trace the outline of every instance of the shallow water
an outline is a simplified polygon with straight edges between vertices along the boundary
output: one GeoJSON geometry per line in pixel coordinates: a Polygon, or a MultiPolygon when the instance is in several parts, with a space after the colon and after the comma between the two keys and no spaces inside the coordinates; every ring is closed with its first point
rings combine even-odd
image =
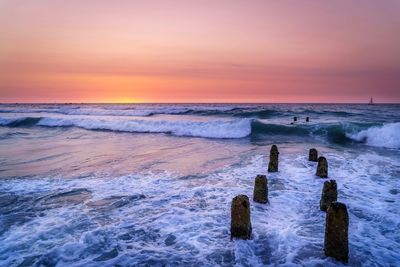
{"type": "Polygon", "coordinates": [[[139,265],[240,266],[336,266],[341,264],[323,255],[325,213],[319,211],[319,200],[324,179],[315,178],[315,164],[307,161],[308,149],[314,147],[329,160],[329,177],[338,181],[338,200],[347,205],[349,213],[350,266],[395,266],[399,264],[400,234],[400,172],[399,105],[103,105],[0,105],[0,172],[0,266],[135,266],[139,265]],[[230,240],[230,200],[239,193],[252,197],[254,179],[257,174],[268,174],[270,205],[251,203],[252,240],[230,240]],[[280,149],[280,172],[272,174],[266,173],[269,148],[274,142],[280,149]],[[293,116],[299,117],[296,124],[290,125],[293,116]],[[312,120],[308,123],[304,121],[306,115],[312,120]]]}

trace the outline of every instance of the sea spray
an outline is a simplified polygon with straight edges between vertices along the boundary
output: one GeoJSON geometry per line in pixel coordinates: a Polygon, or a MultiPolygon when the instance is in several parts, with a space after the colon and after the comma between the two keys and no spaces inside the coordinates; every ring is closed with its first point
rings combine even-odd
{"type": "Polygon", "coordinates": [[[385,124],[381,126],[372,127],[354,134],[347,134],[348,137],[360,142],[363,142],[371,146],[391,148],[398,149],[400,148],[400,122],[395,123],[391,123],[385,124]]]}
{"type": "Polygon", "coordinates": [[[251,132],[251,121],[246,119],[232,120],[214,120],[206,121],[184,120],[179,120],[175,121],[158,119],[128,119],[106,118],[77,117],[73,118],[43,118],[36,124],[40,126],[57,127],[68,127],[73,126],[91,130],[105,130],[126,132],[149,133],[169,133],[173,135],[180,136],[206,137],[209,138],[242,138],[248,136],[251,132]]]}
{"type": "Polygon", "coordinates": [[[22,109],[18,105],[17,109],[6,108],[0,109],[0,126],[19,127],[45,126],[50,127],[78,127],[90,130],[102,130],[122,132],[161,133],[166,133],[178,136],[187,136],[211,138],[241,138],[248,137],[260,139],[270,137],[282,137],[286,139],[293,137],[298,139],[308,137],[317,140],[345,146],[362,143],[372,146],[399,149],[400,145],[396,135],[399,131],[400,123],[389,123],[381,125],[369,122],[317,122],[292,125],[286,121],[272,119],[266,120],[236,115],[242,113],[244,109],[236,109],[231,106],[223,107],[196,107],[195,113],[188,106],[181,110],[177,107],[169,107],[164,110],[160,108],[132,109],[125,109],[113,110],[109,107],[97,108],[61,107],[57,108],[39,109],[28,108],[22,109]]]}

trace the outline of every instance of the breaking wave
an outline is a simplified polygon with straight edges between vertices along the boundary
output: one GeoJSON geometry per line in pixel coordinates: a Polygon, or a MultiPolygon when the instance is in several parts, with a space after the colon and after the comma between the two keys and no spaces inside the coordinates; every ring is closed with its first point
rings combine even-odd
{"type": "Polygon", "coordinates": [[[0,125],[12,127],[24,127],[33,126],[37,124],[41,119],[39,116],[39,118],[31,117],[22,117],[24,118],[12,119],[5,118],[0,119],[0,125]]]}
{"type": "Polygon", "coordinates": [[[269,124],[265,124],[259,121],[254,121],[252,126],[252,135],[274,135],[297,136],[301,136],[303,137],[310,136],[318,138],[322,138],[332,143],[344,145],[345,144],[353,143],[356,141],[360,141],[354,139],[350,137],[351,134],[375,125],[370,123],[353,123],[325,124],[305,125],[307,124],[299,125],[291,125],[269,124]]]}
{"type": "Polygon", "coordinates": [[[11,127],[30,127],[34,126],[57,127],[77,127],[89,130],[103,130],[121,132],[148,133],[164,133],[179,136],[185,136],[224,139],[241,138],[250,136],[269,135],[278,135],[322,138],[332,143],[338,144],[363,143],[373,146],[400,149],[400,140],[397,135],[400,131],[400,123],[391,123],[382,125],[367,123],[355,123],[317,124],[311,125],[307,124],[289,125],[266,123],[256,119],[244,118],[238,118],[226,120],[221,119],[203,120],[193,120],[189,119],[181,120],[174,120],[152,117],[154,118],[101,117],[95,116],[74,116],[70,117],[30,117],[8,118],[0,118],[0,125],[11,127]]]}
{"type": "Polygon", "coordinates": [[[105,130],[126,132],[147,133],[166,133],[178,136],[187,136],[213,138],[242,138],[248,136],[251,132],[251,122],[248,120],[240,120],[224,121],[220,120],[206,121],[176,121],[162,120],[128,119],[95,119],[88,117],[84,118],[42,118],[37,124],[38,126],[59,127],[69,127],[73,126],[91,130],[105,130]]]}
{"type": "Polygon", "coordinates": [[[390,123],[379,126],[371,127],[354,134],[347,134],[348,137],[359,142],[362,142],[372,146],[389,148],[400,149],[400,140],[399,136],[400,130],[400,122],[396,123],[390,123]]]}
{"type": "Polygon", "coordinates": [[[270,124],[263,123],[257,120],[256,119],[253,123],[252,128],[252,133],[256,135],[258,134],[279,135],[289,135],[306,136],[310,134],[310,128],[308,127],[290,125],[270,124]]]}

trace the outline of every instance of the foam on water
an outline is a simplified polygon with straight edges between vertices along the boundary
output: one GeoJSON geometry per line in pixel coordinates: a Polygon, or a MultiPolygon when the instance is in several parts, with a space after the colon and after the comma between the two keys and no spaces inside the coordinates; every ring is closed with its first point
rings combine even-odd
{"type": "Polygon", "coordinates": [[[397,148],[398,144],[397,140],[394,136],[399,124],[394,124],[394,127],[389,125],[385,128],[395,128],[393,129],[384,129],[383,133],[377,132],[375,128],[368,128],[377,124],[365,123],[327,123],[305,124],[292,125],[271,123],[267,120],[227,118],[207,118],[199,116],[183,115],[177,117],[173,117],[165,115],[145,118],[138,117],[110,116],[76,116],[54,115],[47,117],[38,117],[33,115],[28,117],[19,115],[0,118],[0,125],[12,127],[42,126],[53,127],[78,127],[90,130],[104,130],[124,132],[149,133],[166,133],[178,136],[187,136],[211,138],[243,138],[251,135],[256,136],[277,135],[284,136],[313,137],[331,142],[337,144],[345,144],[354,141],[365,141],[369,135],[373,139],[368,142],[383,147],[397,148]],[[383,139],[375,137],[379,134],[383,139]],[[359,131],[366,128],[369,131],[359,131]]]}
{"type": "Polygon", "coordinates": [[[247,136],[251,133],[251,121],[246,119],[225,121],[220,120],[200,121],[182,120],[176,121],[164,120],[160,119],[154,120],[130,119],[123,119],[109,118],[95,119],[88,117],[83,117],[79,118],[43,118],[38,123],[39,126],[61,127],[62,126],[74,126],[94,130],[92,129],[131,132],[170,133],[177,136],[189,136],[215,138],[241,138],[247,136]]]}
{"type": "Polygon", "coordinates": [[[167,133],[178,136],[189,136],[211,138],[241,138],[246,137],[267,138],[271,136],[292,136],[297,139],[310,137],[323,142],[328,142],[332,144],[347,145],[363,143],[372,146],[399,149],[400,144],[396,135],[399,131],[400,105],[381,105],[377,106],[357,105],[277,105],[267,104],[263,105],[235,104],[177,104],[113,105],[109,104],[95,105],[88,104],[76,105],[47,104],[39,105],[34,104],[26,105],[0,105],[0,125],[13,127],[42,126],[54,127],[75,126],[90,130],[107,130],[125,132],[158,133],[167,133]],[[293,116],[298,117],[298,121],[293,123],[293,116]],[[310,118],[310,122],[305,122],[306,116],[310,118]]]}
{"type": "Polygon", "coordinates": [[[357,141],[364,142],[369,145],[379,147],[393,148],[397,149],[400,148],[400,122],[395,123],[389,123],[379,127],[372,127],[354,134],[347,134],[347,136],[357,141]]]}
{"type": "Polygon", "coordinates": [[[194,117],[185,119],[175,120],[159,118],[150,118],[144,119],[132,117],[115,117],[103,116],[105,117],[79,116],[69,117],[63,116],[41,117],[28,117],[14,116],[12,117],[0,118],[0,125],[5,126],[30,126],[34,125],[38,126],[57,127],[78,127],[90,130],[104,130],[125,132],[148,133],[166,133],[178,136],[187,136],[213,138],[242,138],[251,134],[251,119],[238,119],[224,120],[220,119],[204,120],[198,120],[194,117]]]}
{"type": "MultiPolygon", "coordinates": [[[[325,213],[319,211],[319,199],[324,179],[315,178],[315,163],[307,162],[306,149],[280,147],[281,155],[280,173],[268,174],[270,193],[270,205],[264,205],[251,202],[251,217],[253,228],[253,238],[247,241],[238,240],[230,241],[229,229],[230,219],[230,202],[235,195],[246,194],[252,199],[254,177],[267,169],[264,155],[251,156],[231,166],[203,176],[181,176],[170,173],[152,173],[117,177],[76,179],[54,178],[5,180],[0,182],[1,198],[18,204],[8,210],[5,215],[20,218],[10,225],[3,224],[6,228],[0,238],[0,261],[6,266],[16,266],[25,261],[25,265],[67,266],[159,265],[240,266],[259,266],[263,265],[280,266],[335,266],[340,264],[323,255],[323,246],[325,213]]],[[[398,252],[400,248],[399,220],[399,180],[393,177],[400,166],[398,161],[372,153],[355,155],[322,149],[322,153],[330,161],[330,176],[338,181],[339,201],[347,203],[350,219],[350,265],[396,265],[400,259],[398,252]]]]}
{"type": "Polygon", "coordinates": [[[307,161],[308,149],[314,147],[329,161],[329,176],[337,181],[339,193],[338,200],[347,205],[350,221],[350,266],[397,266],[400,261],[400,220],[400,152],[396,137],[399,130],[399,105],[263,105],[257,106],[223,105],[215,106],[187,105],[183,107],[179,105],[0,105],[0,165],[0,266],[177,266],[342,266],[323,254],[325,213],[319,211],[319,201],[324,180],[315,176],[316,163],[307,161]],[[252,199],[254,180],[256,174],[268,174],[270,204],[264,205],[251,202],[251,215],[253,235],[251,240],[230,240],[230,207],[232,198],[239,194],[246,194],[252,199]],[[279,173],[266,173],[268,153],[271,143],[277,144],[280,152],[279,173]],[[183,112],[175,115],[161,115],[156,112],[164,113],[183,112]],[[310,123],[305,123],[305,116],[310,116],[310,123]],[[294,116],[300,119],[291,126],[294,116]],[[129,134],[136,131],[145,134],[129,134]]]}

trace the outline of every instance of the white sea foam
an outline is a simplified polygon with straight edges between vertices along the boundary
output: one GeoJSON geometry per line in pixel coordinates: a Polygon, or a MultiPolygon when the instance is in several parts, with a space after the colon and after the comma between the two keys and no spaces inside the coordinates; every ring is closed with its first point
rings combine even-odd
{"type": "Polygon", "coordinates": [[[116,118],[102,117],[96,118],[83,116],[70,118],[52,117],[42,118],[37,125],[51,127],[74,126],[92,130],[105,130],[129,132],[152,133],[169,133],[178,136],[187,136],[213,138],[242,138],[251,134],[251,120],[247,119],[229,120],[209,120],[205,121],[187,120],[150,119],[116,118]]]}
{"type": "Polygon", "coordinates": [[[350,138],[360,142],[364,142],[369,145],[378,147],[393,148],[397,149],[400,148],[400,122],[395,123],[389,123],[379,127],[372,127],[354,134],[345,134],[350,138]]]}
{"type": "MultiPolygon", "coordinates": [[[[320,266],[343,266],[323,254],[325,212],[319,211],[319,197],[324,180],[314,177],[315,164],[307,162],[306,149],[281,149],[280,172],[268,175],[270,204],[264,205],[251,201],[255,176],[267,168],[264,154],[245,159],[238,164],[204,176],[187,178],[165,173],[102,178],[68,179],[17,179],[0,182],[0,191],[6,195],[31,196],[24,201],[34,201],[24,216],[24,202],[20,208],[22,217],[37,211],[37,216],[29,217],[24,222],[9,229],[0,239],[0,258],[6,266],[16,266],[31,256],[40,265],[80,266],[147,265],[179,265],[184,260],[187,265],[224,266],[320,266]],[[229,240],[230,201],[236,194],[245,194],[250,197],[253,235],[251,240],[229,240]],[[67,191],[82,189],[90,190],[90,197],[78,204],[70,204],[60,201],[62,206],[49,208],[43,199],[67,191]],[[145,196],[121,202],[126,196],[145,196]]],[[[395,160],[374,154],[335,153],[326,148],[319,151],[330,160],[330,176],[338,181],[339,201],[346,203],[350,218],[350,266],[383,264],[395,266],[399,259],[398,252],[399,247],[398,220],[399,212],[397,195],[387,193],[393,188],[398,188],[399,182],[391,176],[399,166],[395,160]],[[355,163],[349,165],[349,158],[355,163]],[[383,168],[388,172],[382,175],[383,168]]]]}
{"type": "MultiPolygon", "coordinates": [[[[1,177],[15,177],[0,180],[0,266],[179,266],[183,264],[190,266],[344,266],[323,254],[325,213],[319,210],[319,200],[324,179],[315,178],[315,163],[307,161],[308,149],[314,147],[329,160],[329,179],[336,179],[338,186],[338,200],[346,204],[349,212],[349,266],[397,266],[400,261],[400,221],[400,209],[399,150],[365,149],[350,144],[338,146],[310,140],[285,142],[275,139],[280,151],[280,172],[268,174],[270,204],[264,205],[252,201],[254,176],[266,173],[270,139],[232,140],[225,142],[201,138],[177,138],[173,136],[118,134],[72,128],[65,131],[51,131],[46,127],[13,129],[2,126],[1,133],[12,133],[9,138],[0,139],[1,177]],[[230,206],[232,198],[240,193],[250,197],[253,232],[251,240],[230,240],[230,206]],[[28,169],[27,175],[19,175],[18,169],[28,169]],[[17,130],[27,135],[13,135],[17,130]]],[[[93,116],[50,114],[1,114],[0,124],[31,125],[38,122],[34,118],[45,117],[40,122],[49,126],[74,126],[89,129],[126,131],[166,132],[176,135],[198,136],[206,133],[225,137],[233,132],[246,134],[250,133],[250,122],[246,120],[193,116],[169,116],[161,115],[146,117],[93,116]]],[[[395,140],[382,132],[397,132],[386,124],[374,129],[388,140],[395,140]]],[[[370,133],[360,139],[370,145],[370,133]]],[[[342,133],[352,130],[344,127],[342,133]]],[[[400,121],[391,117],[389,121],[400,121]]]]}

